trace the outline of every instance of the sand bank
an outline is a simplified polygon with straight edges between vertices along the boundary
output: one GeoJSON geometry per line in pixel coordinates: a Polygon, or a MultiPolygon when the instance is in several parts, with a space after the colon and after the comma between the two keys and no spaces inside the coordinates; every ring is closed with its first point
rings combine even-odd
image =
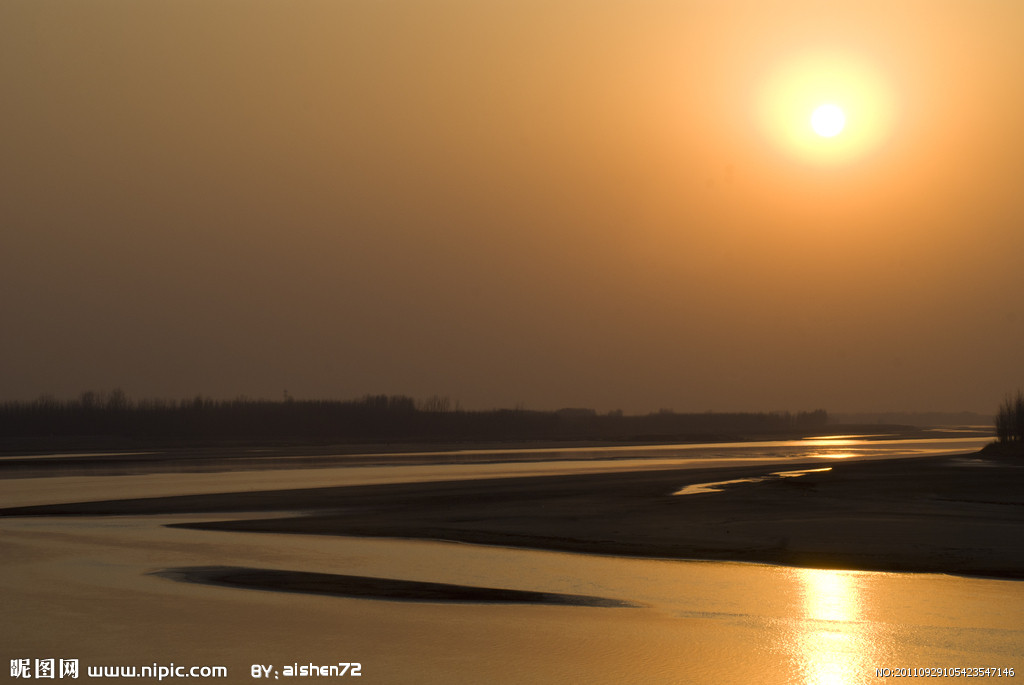
{"type": "Polygon", "coordinates": [[[193,528],[262,532],[441,539],[473,543],[620,555],[764,562],[819,567],[965,574],[1024,579],[1024,460],[1014,455],[984,453],[970,456],[946,456],[863,462],[836,462],[829,471],[728,486],[721,491],[685,496],[672,494],[691,484],[755,478],[779,469],[758,464],[735,467],[305,489],[109,501],[0,510],[0,515],[97,515],[214,512],[282,512],[282,517],[186,524],[193,528]]]}
{"type": "Polygon", "coordinates": [[[179,581],[241,588],[333,596],[365,598],[382,600],[503,604],[538,604],[601,607],[632,607],[637,605],[619,600],[583,595],[539,592],[371,577],[258,568],[222,566],[171,568],[158,571],[151,574],[179,581]]]}

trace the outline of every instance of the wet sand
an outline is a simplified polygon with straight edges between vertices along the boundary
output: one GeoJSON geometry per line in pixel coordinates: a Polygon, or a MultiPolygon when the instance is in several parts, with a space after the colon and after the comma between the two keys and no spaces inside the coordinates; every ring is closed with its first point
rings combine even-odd
{"type": "Polygon", "coordinates": [[[763,464],[711,469],[682,469],[427,483],[412,483],[197,495],[0,509],[0,515],[124,515],[214,512],[281,512],[282,516],[184,524],[191,528],[259,532],[438,539],[471,543],[616,555],[762,562],[812,567],[945,573],[1024,579],[1024,459],[1019,455],[982,452],[977,455],[912,458],[883,461],[836,462],[831,469],[795,477],[728,485],[721,491],[682,496],[674,494],[686,485],[760,477],[781,469],[763,464]]]}

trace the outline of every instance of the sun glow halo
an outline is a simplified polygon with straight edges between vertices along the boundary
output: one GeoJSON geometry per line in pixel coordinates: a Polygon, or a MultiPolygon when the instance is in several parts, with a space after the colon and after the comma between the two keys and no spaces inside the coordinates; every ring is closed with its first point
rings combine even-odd
{"type": "Polygon", "coordinates": [[[878,148],[890,133],[893,123],[893,99],[890,90],[879,76],[879,72],[868,67],[866,63],[847,56],[813,54],[791,61],[771,71],[762,82],[757,110],[761,131],[781,151],[810,163],[830,165],[851,162],[878,148]]]}

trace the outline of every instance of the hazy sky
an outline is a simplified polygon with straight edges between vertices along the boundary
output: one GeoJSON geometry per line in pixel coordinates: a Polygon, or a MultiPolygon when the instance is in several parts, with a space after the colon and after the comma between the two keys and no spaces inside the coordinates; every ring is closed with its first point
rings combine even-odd
{"type": "Polygon", "coordinates": [[[589,406],[602,410],[994,410],[1006,393],[1024,386],[1024,6],[1016,0],[770,2],[618,0],[0,0],[0,400],[122,388],[132,397],[256,397],[349,398],[372,392],[451,396],[468,408],[589,406]],[[809,127],[811,108],[827,100],[845,108],[847,127],[835,138],[818,138],[809,127]]]}

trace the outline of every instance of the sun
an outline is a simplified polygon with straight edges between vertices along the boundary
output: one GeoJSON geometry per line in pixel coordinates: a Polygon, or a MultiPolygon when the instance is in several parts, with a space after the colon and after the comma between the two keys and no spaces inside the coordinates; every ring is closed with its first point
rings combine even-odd
{"type": "Polygon", "coordinates": [[[812,114],[811,119],[811,125],[814,130],[820,137],[831,138],[839,134],[843,129],[846,122],[846,118],[843,111],[839,106],[829,103],[817,107],[812,114]]]}
{"type": "Polygon", "coordinates": [[[882,148],[894,130],[897,109],[896,94],[885,77],[886,72],[864,56],[821,51],[798,53],[776,64],[766,64],[757,88],[755,113],[761,133],[779,152],[813,165],[843,165],[865,157],[882,148]]]}

